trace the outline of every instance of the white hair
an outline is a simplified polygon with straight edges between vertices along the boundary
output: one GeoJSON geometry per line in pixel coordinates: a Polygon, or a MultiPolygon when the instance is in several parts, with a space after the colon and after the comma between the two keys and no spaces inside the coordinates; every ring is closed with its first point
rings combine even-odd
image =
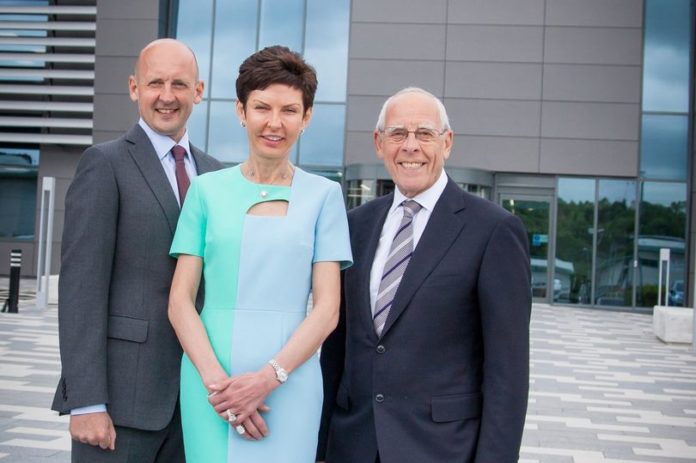
{"type": "Polygon", "coordinates": [[[444,105],[441,100],[431,93],[419,87],[410,86],[403,89],[394,94],[385,101],[380,111],[375,129],[380,132],[384,130],[386,113],[388,107],[396,97],[409,93],[416,93],[431,97],[437,106],[441,122],[444,130],[450,130],[449,119],[444,105]]]}

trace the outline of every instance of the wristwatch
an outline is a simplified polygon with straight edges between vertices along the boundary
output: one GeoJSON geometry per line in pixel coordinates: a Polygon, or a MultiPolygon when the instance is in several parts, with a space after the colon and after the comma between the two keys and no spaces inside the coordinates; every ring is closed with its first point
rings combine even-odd
{"type": "Polygon", "coordinates": [[[288,373],[285,369],[281,367],[275,359],[272,359],[267,362],[271,365],[275,372],[276,378],[281,384],[287,381],[288,377],[288,373]]]}

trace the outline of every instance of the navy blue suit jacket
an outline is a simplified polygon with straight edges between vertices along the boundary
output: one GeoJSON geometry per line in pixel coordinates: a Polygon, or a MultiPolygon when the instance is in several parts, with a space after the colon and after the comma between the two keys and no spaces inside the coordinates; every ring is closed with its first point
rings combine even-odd
{"type": "Polygon", "coordinates": [[[374,462],[378,451],[383,463],[428,462],[485,462],[500,463],[517,462],[527,404],[529,368],[529,322],[531,306],[530,271],[527,235],[520,220],[493,203],[462,191],[451,179],[435,207],[402,280],[381,336],[377,336],[372,325],[369,290],[370,272],[379,238],[393,195],[376,199],[349,212],[351,240],[355,264],[344,272],[340,322],[338,328],[325,342],[321,356],[324,377],[325,399],[317,458],[332,463],[374,462]]]}

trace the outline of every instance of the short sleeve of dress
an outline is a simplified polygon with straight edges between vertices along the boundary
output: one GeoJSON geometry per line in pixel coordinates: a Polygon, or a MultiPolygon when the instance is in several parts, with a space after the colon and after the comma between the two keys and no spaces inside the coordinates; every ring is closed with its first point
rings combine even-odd
{"type": "Polygon", "coordinates": [[[175,258],[182,254],[193,255],[203,257],[205,248],[206,213],[199,182],[194,178],[187,192],[183,207],[182,207],[174,237],[170,250],[170,255],[175,258]]]}
{"type": "Polygon", "coordinates": [[[323,204],[316,224],[313,262],[332,261],[340,262],[341,270],[352,265],[352,256],[346,211],[339,183],[332,182],[323,204]]]}

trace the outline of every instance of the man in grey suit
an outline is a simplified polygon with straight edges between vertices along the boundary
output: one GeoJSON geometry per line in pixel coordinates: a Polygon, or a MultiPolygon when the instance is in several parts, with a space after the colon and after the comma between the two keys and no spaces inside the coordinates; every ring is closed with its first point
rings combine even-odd
{"type": "Polygon", "coordinates": [[[344,272],[340,324],[322,347],[321,359],[325,390],[324,406],[317,459],[333,463],[452,463],[515,463],[518,459],[528,395],[529,323],[531,305],[530,270],[527,235],[520,220],[489,201],[464,192],[445,174],[444,165],[452,150],[453,135],[444,106],[435,96],[419,88],[406,88],[385,101],[374,134],[375,148],[396,186],[395,191],[350,211],[348,217],[355,264],[344,272]]]}
{"type": "Polygon", "coordinates": [[[167,318],[168,295],[175,264],[168,254],[179,213],[191,176],[222,168],[219,162],[189,144],[186,124],[194,105],[201,101],[203,91],[194,54],[185,44],[172,39],[161,39],[148,44],[141,52],[129,82],[130,98],[138,104],[140,121],[120,138],[88,148],[80,159],[75,177],[67,192],[59,297],[59,327],[62,373],[52,408],[62,413],[70,413],[70,432],[73,439],[72,462],[184,462],[184,457],[178,404],[179,368],[182,351],[167,318]]]}

